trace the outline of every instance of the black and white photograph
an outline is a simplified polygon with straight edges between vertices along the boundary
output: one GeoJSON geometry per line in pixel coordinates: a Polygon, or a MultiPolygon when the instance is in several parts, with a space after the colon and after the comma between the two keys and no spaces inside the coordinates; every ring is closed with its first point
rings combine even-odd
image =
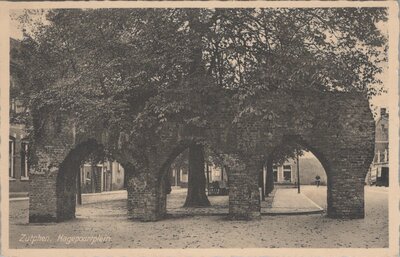
{"type": "Polygon", "coordinates": [[[285,249],[288,256],[316,256],[370,256],[398,256],[399,240],[398,208],[399,204],[398,150],[398,93],[396,73],[398,28],[397,6],[394,1],[366,1],[345,6],[309,1],[303,7],[249,2],[242,7],[226,2],[205,6],[204,2],[181,7],[176,2],[141,6],[130,5],[123,7],[105,3],[99,7],[92,1],[80,6],[7,3],[7,31],[5,35],[7,62],[2,66],[1,97],[2,124],[2,200],[2,256],[31,256],[30,251],[40,256],[56,256],[45,251],[59,249],[61,254],[75,248],[91,256],[86,250],[97,249],[96,256],[114,256],[113,250],[123,250],[140,257],[136,249],[155,257],[168,250],[169,255],[204,256],[279,256],[285,249]]]}

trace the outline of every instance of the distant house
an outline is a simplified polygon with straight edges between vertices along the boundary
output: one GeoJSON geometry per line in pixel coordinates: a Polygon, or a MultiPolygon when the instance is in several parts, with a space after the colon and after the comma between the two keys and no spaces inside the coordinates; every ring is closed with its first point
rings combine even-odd
{"type": "Polygon", "coordinates": [[[21,80],[24,76],[24,72],[19,57],[21,53],[21,42],[12,38],[10,40],[10,96],[9,109],[10,113],[9,142],[9,166],[8,170],[9,176],[9,184],[10,192],[15,194],[22,193],[27,193],[29,189],[29,162],[28,157],[29,147],[29,143],[23,117],[26,112],[21,99],[21,91],[20,89],[22,85],[21,80]]]}
{"type": "MultiPolygon", "coordinates": [[[[299,158],[299,164],[300,184],[306,185],[310,185],[315,184],[315,177],[320,176],[321,185],[326,185],[327,181],[327,177],[324,169],[322,165],[317,158],[309,154],[305,154],[307,155],[299,158]]],[[[273,165],[274,183],[277,184],[291,184],[293,185],[297,184],[297,166],[296,159],[290,159],[282,165],[273,165]]],[[[266,172],[265,168],[263,172],[266,172]]]]}
{"type": "Polygon", "coordinates": [[[380,108],[380,116],[376,122],[375,131],[375,155],[368,174],[366,179],[366,183],[371,185],[384,186],[389,186],[389,138],[388,134],[389,122],[389,115],[386,108],[380,108]]]}
{"type": "MultiPolygon", "coordinates": [[[[206,179],[208,176],[208,181],[211,185],[212,182],[218,182],[221,186],[226,187],[228,183],[228,177],[225,169],[215,165],[206,165],[205,169],[205,173],[206,179]],[[207,172],[208,170],[208,174],[207,176],[207,172]]],[[[178,168],[172,168],[170,174],[170,185],[173,186],[185,188],[189,187],[188,186],[188,168],[187,164],[183,164],[178,168]]]]}
{"type": "Polygon", "coordinates": [[[9,149],[9,184],[10,192],[28,192],[29,188],[29,165],[28,156],[29,146],[29,142],[26,138],[25,126],[22,124],[10,124],[9,149]]]}
{"type": "MultiPolygon", "coordinates": [[[[315,176],[320,176],[320,181],[321,185],[326,185],[327,181],[327,177],[324,169],[322,165],[316,157],[309,153],[299,158],[300,184],[307,185],[315,185],[315,176]]],[[[290,159],[282,165],[274,165],[273,168],[275,184],[297,185],[297,164],[295,159],[290,159]]],[[[170,185],[176,187],[187,188],[188,184],[188,170],[187,163],[176,168],[172,168],[170,174],[170,185]]],[[[228,175],[226,169],[220,167],[215,165],[209,165],[208,168],[209,173],[208,176],[208,181],[210,185],[216,182],[222,187],[228,187],[228,175]]],[[[205,175],[207,178],[207,166],[205,169],[205,175]]],[[[264,168],[264,178],[266,175],[266,168],[264,168]]]]}
{"type": "Polygon", "coordinates": [[[106,162],[93,165],[87,162],[81,166],[80,170],[81,174],[80,177],[81,189],[82,193],[95,193],[99,192],[120,190],[124,189],[124,169],[118,162],[114,161],[106,161],[106,162]]]}

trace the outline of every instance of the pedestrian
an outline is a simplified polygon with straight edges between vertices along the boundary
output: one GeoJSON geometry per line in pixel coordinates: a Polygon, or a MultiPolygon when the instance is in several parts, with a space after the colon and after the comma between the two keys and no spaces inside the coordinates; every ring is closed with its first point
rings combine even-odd
{"type": "Polygon", "coordinates": [[[320,177],[318,174],[315,178],[315,181],[318,188],[320,184],[320,177]]]}

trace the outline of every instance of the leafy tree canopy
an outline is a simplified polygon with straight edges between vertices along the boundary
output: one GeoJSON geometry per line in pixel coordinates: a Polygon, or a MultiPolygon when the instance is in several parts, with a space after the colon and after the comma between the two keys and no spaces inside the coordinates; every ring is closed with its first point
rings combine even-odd
{"type": "MultiPolygon", "coordinates": [[[[258,100],[270,92],[291,94],[297,90],[364,92],[366,97],[378,94],[384,89],[376,75],[381,72],[381,63],[386,61],[386,38],[376,25],[387,20],[386,8],[369,8],[267,9],[70,9],[50,10],[46,12],[46,22],[35,26],[31,33],[27,33],[23,41],[24,48],[23,63],[26,74],[24,88],[25,101],[31,111],[41,117],[57,113],[72,117],[79,131],[105,129],[115,136],[125,135],[139,150],[161,130],[167,121],[177,121],[199,127],[218,121],[210,118],[217,105],[224,99],[230,103],[233,111],[232,121],[237,122],[243,117],[269,117],[283,108],[281,103],[261,104],[258,100]]],[[[296,108],[301,109],[300,102],[296,108]]]]}

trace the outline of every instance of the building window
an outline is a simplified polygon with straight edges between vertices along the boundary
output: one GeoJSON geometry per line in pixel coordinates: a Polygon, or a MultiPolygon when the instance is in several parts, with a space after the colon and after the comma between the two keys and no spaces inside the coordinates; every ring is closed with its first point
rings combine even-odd
{"type": "Polygon", "coordinates": [[[274,182],[277,182],[278,180],[277,167],[275,166],[273,166],[273,176],[274,182]]]}
{"type": "Polygon", "coordinates": [[[181,169],[180,172],[181,172],[180,176],[181,178],[181,182],[187,183],[188,181],[188,171],[185,169],[181,169]]]}
{"type": "Polygon", "coordinates": [[[13,98],[11,98],[10,101],[10,109],[11,113],[15,113],[16,111],[16,100],[13,98]]]}
{"type": "Polygon", "coordinates": [[[388,162],[389,158],[388,160],[388,149],[385,149],[384,154],[384,161],[387,162],[388,162]]]}
{"type": "Polygon", "coordinates": [[[381,161],[381,153],[382,152],[378,151],[377,156],[377,163],[380,163],[381,161]]]}
{"type": "Polygon", "coordinates": [[[284,165],[283,170],[284,168],[283,172],[283,176],[285,181],[287,182],[291,182],[291,166],[289,165],[284,165]]]}
{"type": "Polygon", "coordinates": [[[13,138],[9,138],[9,177],[11,178],[15,178],[15,168],[14,170],[15,162],[15,139],[13,138]]]}
{"type": "Polygon", "coordinates": [[[28,178],[29,174],[29,160],[28,162],[29,156],[28,158],[29,144],[26,142],[22,142],[21,145],[21,177],[28,178]]]}

